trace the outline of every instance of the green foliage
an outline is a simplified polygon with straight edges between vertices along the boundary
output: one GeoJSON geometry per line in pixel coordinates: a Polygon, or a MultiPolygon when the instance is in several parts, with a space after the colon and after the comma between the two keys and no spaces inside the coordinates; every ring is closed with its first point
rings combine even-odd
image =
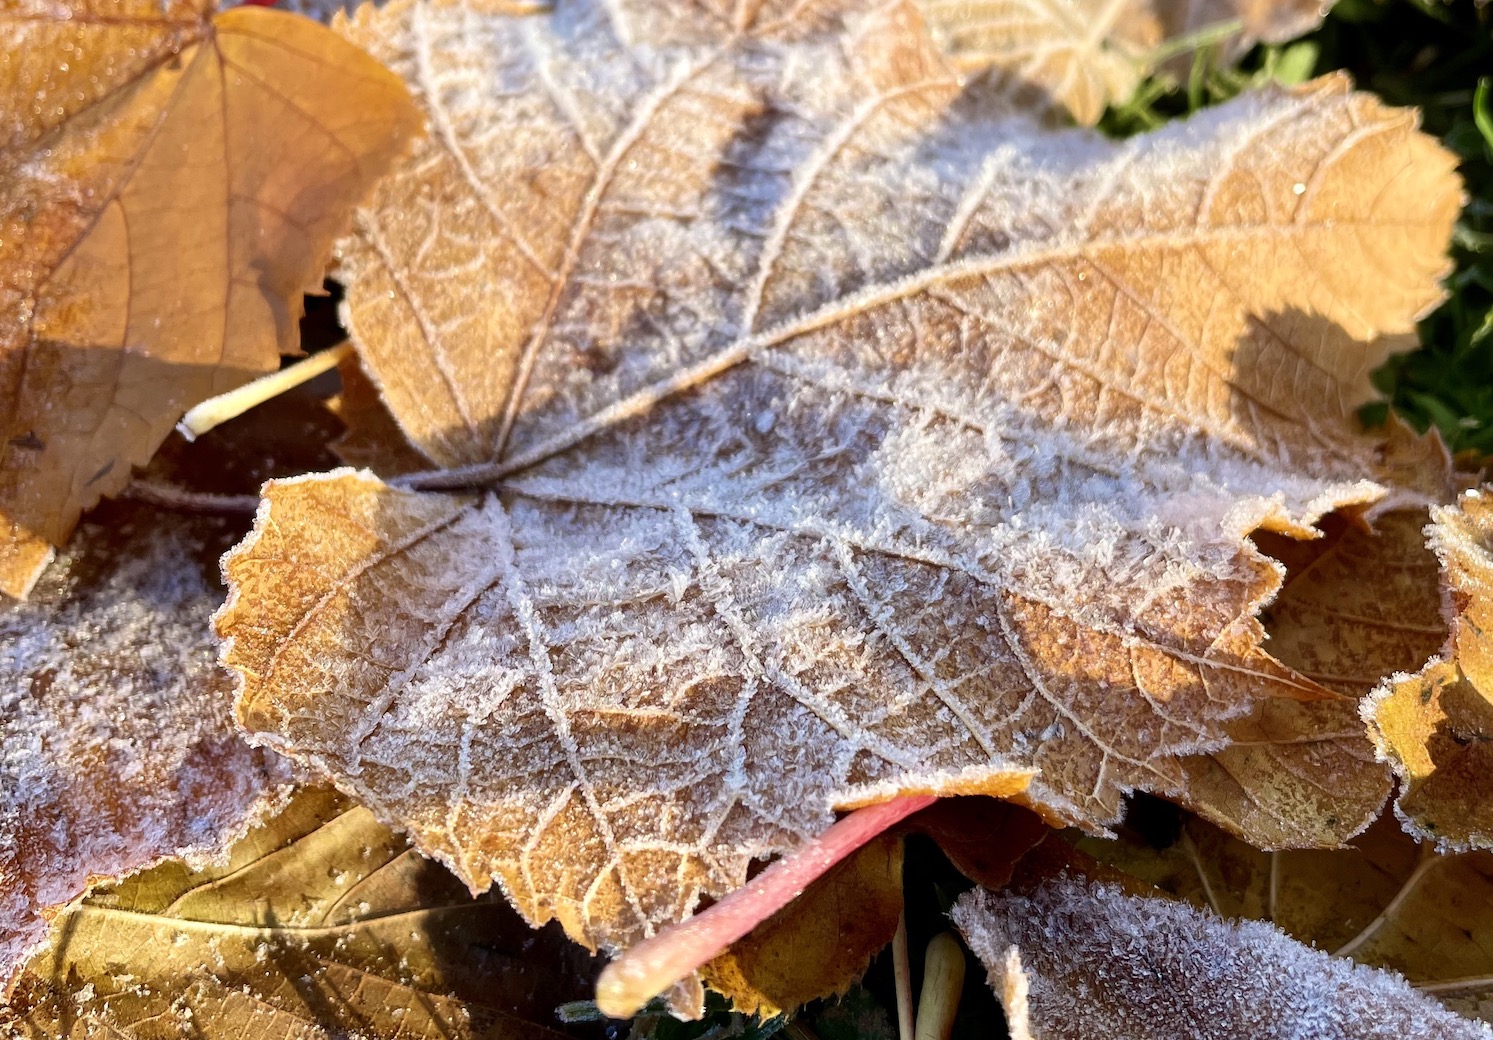
{"type": "MultiPolygon", "coordinates": [[[[1493,77],[1493,8],[1468,1],[1447,5],[1425,0],[1382,6],[1369,0],[1345,0],[1324,32],[1324,59],[1337,61],[1392,103],[1420,107],[1426,128],[1459,156],[1469,199],[1454,233],[1454,271],[1446,282],[1450,298],[1420,325],[1421,350],[1394,358],[1375,375],[1376,386],[1390,398],[1395,409],[1420,429],[1436,424],[1454,452],[1493,455],[1493,77]]],[[[1365,409],[1366,422],[1383,419],[1384,405],[1365,409]]]]}

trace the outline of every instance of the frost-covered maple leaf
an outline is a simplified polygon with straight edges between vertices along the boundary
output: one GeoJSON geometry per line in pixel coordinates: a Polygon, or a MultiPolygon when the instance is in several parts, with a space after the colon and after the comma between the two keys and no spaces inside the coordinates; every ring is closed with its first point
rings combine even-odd
{"type": "Polygon", "coordinates": [[[497,881],[532,922],[556,918],[580,941],[619,948],[742,882],[751,859],[800,845],[845,808],[917,792],[1016,794],[1054,821],[1104,828],[1133,788],[1192,798],[1182,758],[1223,747],[1229,722],[1269,700],[1342,697],[1267,655],[1256,611],[1279,588],[1282,570],[1247,539],[1259,527],[1304,539],[1324,513],[1424,497],[1392,486],[1380,443],[1352,426],[1369,372],[1431,302],[1460,193],[1450,156],[1415,130],[1415,120],[1329,77],[1299,91],[1267,90],[1124,145],[988,113],[963,94],[909,3],[759,3],[719,13],[688,3],[575,3],[523,20],[459,4],[398,0],[340,27],[404,76],[428,113],[431,137],[381,188],[343,249],[347,321],[365,366],[415,446],[448,471],[400,489],[349,471],[270,484],[254,533],[227,563],[233,593],[217,622],[240,681],[239,718],[256,738],[326,773],[479,889],[497,881]]]}

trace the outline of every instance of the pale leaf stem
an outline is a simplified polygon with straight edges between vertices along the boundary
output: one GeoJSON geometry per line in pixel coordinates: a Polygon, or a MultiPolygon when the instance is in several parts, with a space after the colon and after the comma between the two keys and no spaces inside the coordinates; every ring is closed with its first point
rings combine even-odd
{"type": "Polygon", "coordinates": [[[899,917],[897,929],[893,939],[892,950],[899,1040],[914,1040],[914,1021],[909,951],[906,928],[905,906],[899,917]]]}
{"type": "Polygon", "coordinates": [[[353,346],[348,340],[312,355],[283,369],[266,375],[226,393],[209,399],[190,409],[176,427],[183,437],[190,441],[276,396],[329,371],[352,354],[353,346]]]}

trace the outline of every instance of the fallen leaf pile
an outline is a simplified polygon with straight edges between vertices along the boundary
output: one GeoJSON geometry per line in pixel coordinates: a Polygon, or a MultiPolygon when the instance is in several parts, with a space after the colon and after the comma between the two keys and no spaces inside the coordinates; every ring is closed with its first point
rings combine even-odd
{"type": "MultiPolygon", "coordinates": [[[[616,955],[744,885],[759,861],[812,848],[837,814],[911,795],[948,800],[871,843],[702,970],[703,983],[766,1016],[845,988],[898,929],[904,830],[927,833],[980,885],[953,917],[1036,1037],[1151,1035],[1157,1021],[1211,1020],[1219,1037],[1270,1031],[1310,1013],[1341,1036],[1486,1035],[1486,1028],[1410,988],[1415,958],[1360,967],[1255,924],[1148,893],[1207,832],[1218,864],[1345,846],[1366,830],[1475,857],[1489,845],[1489,673],[1482,645],[1493,537],[1485,498],[1460,486],[1436,437],[1357,425],[1374,370],[1436,302],[1461,193],[1452,157],[1399,110],[1337,76],[1260,90],[1124,143],[1052,123],[1051,103],[1090,123],[1158,60],[1164,40],[1237,18],[1245,40],[1287,38],[1321,17],[1315,5],[1036,2],[572,0],[555,5],[393,0],[317,23],[285,12],[108,4],[0,5],[0,27],[27,45],[0,60],[0,401],[0,583],[19,600],[0,608],[0,933],[9,1020],[22,1035],[154,1035],[154,1021],[191,1022],[198,1035],[522,1036],[560,1027],[549,1012],[591,984],[559,936],[616,955]],[[151,458],[183,411],[296,353],[300,297],[330,262],[355,355],[291,451],[240,419],[222,434],[252,466],[230,480],[199,462],[76,519],[151,458]],[[1188,809],[1180,841],[1148,852],[1110,837],[1138,792],[1188,809]],[[526,931],[502,900],[540,933],[555,977],[507,978],[526,931]],[[1096,835],[1102,866],[1046,832],[1063,826],[1096,835]]],[[[701,976],[669,990],[676,1014],[701,1013],[701,976]]]]}

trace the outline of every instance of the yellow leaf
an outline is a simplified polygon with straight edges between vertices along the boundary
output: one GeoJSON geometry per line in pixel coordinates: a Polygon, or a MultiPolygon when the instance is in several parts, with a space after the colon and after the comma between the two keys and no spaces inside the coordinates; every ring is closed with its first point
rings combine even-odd
{"type": "Polygon", "coordinates": [[[1434,509],[1429,533],[1450,592],[1451,644],[1448,653],[1415,674],[1395,675],[1364,700],[1363,712],[1375,744],[1401,779],[1397,810],[1409,831],[1446,849],[1493,848],[1493,651],[1487,635],[1493,628],[1493,500],[1486,490],[1467,492],[1458,505],[1434,509]]]}
{"type": "Polygon", "coordinates": [[[1441,591],[1435,558],[1422,536],[1426,510],[1391,511],[1368,523],[1358,517],[1333,515],[1323,523],[1324,537],[1302,543],[1262,531],[1253,535],[1257,546],[1287,566],[1286,583],[1262,616],[1273,656],[1340,695],[1337,699],[1308,702],[1269,699],[1228,724],[1229,747],[1185,762],[1194,809],[1262,848],[1325,847],[1340,845],[1369,825],[1380,813],[1391,786],[1388,768],[1376,764],[1359,715],[1359,699],[1386,675],[1417,668],[1440,649],[1448,631],[1440,613],[1441,591]]]}

